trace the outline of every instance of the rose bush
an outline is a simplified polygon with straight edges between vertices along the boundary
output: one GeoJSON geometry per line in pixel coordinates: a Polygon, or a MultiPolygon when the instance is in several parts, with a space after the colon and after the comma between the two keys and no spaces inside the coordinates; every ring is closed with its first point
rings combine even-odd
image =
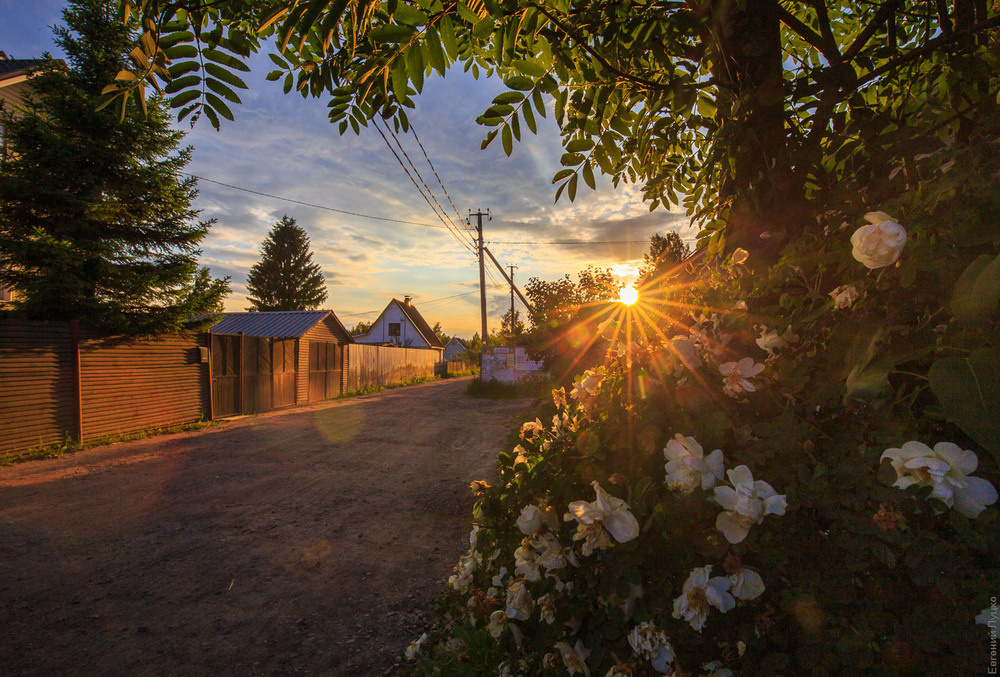
{"type": "Polygon", "coordinates": [[[664,305],[622,307],[600,336],[607,359],[576,376],[569,394],[558,388],[499,456],[496,478],[477,495],[473,545],[457,564],[437,622],[408,671],[420,675],[734,675],[981,674],[989,635],[974,621],[1000,588],[1000,521],[996,503],[1000,446],[1000,335],[996,267],[1000,257],[1000,195],[990,187],[1000,178],[988,149],[964,147],[925,161],[957,166],[945,176],[926,165],[926,182],[883,206],[907,225],[905,236],[865,205],[845,201],[824,211],[813,229],[785,244],[776,263],[753,269],[754,259],[704,261],[690,268],[684,285],[656,290],[664,305]],[[840,224],[856,224],[869,221],[853,244],[840,224]]]}

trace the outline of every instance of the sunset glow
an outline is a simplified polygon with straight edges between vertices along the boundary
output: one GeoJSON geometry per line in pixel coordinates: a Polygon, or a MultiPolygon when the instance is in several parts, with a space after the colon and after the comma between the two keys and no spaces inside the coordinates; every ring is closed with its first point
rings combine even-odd
{"type": "Polygon", "coordinates": [[[625,305],[630,306],[636,303],[638,299],[638,290],[633,286],[629,285],[622,288],[619,292],[619,302],[625,305]]]}

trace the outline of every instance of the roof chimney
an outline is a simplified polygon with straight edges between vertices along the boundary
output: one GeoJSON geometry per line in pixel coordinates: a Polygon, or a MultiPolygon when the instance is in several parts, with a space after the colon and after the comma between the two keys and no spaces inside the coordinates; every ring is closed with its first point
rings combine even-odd
{"type": "Polygon", "coordinates": [[[405,296],[404,297],[404,303],[407,307],[411,305],[411,300],[412,296],[407,295],[405,296]]]}

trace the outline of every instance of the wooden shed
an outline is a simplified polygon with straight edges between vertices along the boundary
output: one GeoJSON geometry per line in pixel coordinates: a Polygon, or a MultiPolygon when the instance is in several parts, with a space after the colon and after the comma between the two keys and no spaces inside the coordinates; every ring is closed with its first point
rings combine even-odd
{"type": "Polygon", "coordinates": [[[326,399],[340,395],[344,384],[344,346],[353,342],[349,333],[331,310],[307,311],[225,313],[221,320],[209,329],[211,360],[212,416],[216,418],[239,414],[246,414],[326,399]]]}

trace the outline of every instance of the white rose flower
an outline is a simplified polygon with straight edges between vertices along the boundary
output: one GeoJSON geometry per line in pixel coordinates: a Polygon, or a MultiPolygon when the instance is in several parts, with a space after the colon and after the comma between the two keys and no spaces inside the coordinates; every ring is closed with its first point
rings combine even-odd
{"type": "Polygon", "coordinates": [[[546,533],[533,540],[532,546],[537,552],[536,563],[541,567],[545,569],[548,575],[553,571],[565,568],[569,562],[576,566],[576,562],[571,550],[565,549],[554,534],[546,533]]]}
{"type": "Polygon", "coordinates": [[[520,575],[530,582],[536,582],[541,580],[541,576],[538,565],[536,562],[536,555],[533,549],[531,548],[529,539],[524,539],[521,546],[515,550],[515,575],[520,575]]]}
{"type": "Polygon", "coordinates": [[[556,621],[556,602],[554,594],[550,592],[540,597],[537,601],[539,612],[540,620],[545,623],[551,625],[556,621]]]}
{"type": "Polygon", "coordinates": [[[667,462],[665,466],[666,476],[665,481],[670,489],[690,493],[699,486],[706,490],[712,488],[724,475],[723,454],[721,450],[714,450],[705,458],[703,448],[693,437],[686,437],[678,433],[666,445],[663,452],[667,462]]]}
{"type": "Polygon", "coordinates": [[[761,336],[756,339],[756,343],[761,349],[766,350],[772,357],[775,353],[775,350],[786,348],[790,344],[798,342],[800,337],[792,332],[790,324],[784,334],[779,336],[776,330],[768,332],[766,325],[761,325],[761,336]]]}
{"type": "Polygon", "coordinates": [[[530,421],[522,424],[520,432],[520,437],[523,439],[534,440],[536,436],[540,436],[544,431],[545,429],[540,420],[536,417],[535,421],[530,421]]]}
{"type": "Polygon", "coordinates": [[[753,600],[760,596],[766,590],[763,580],[759,573],[751,569],[745,568],[741,568],[739,571],[729,576],[729,580],[731,585],[730,590],[735,598],[741,600],[753,600]]]}
{"type": "Polygon", "coordinates": [[[590,677],[589,669],[586,664],[586,660],[591,653],[584,646],[581,640],[577,640],[575,646],[571,647],[565,642],[560,642],[554,645],[554,648],[558,650],[561,656],[564,665],[571,676],[581,672],[586,677],[590,677]]]}
{"type": "Polygon", "coordinates": [[[910,441],[897,448],[887,449],[879,460],[889,459],[898,477],[893,486],[904,489],[910,486],[932,486],[933,490],[929,497],[935,498],[969,518],[975,518],[989,505],[998,502],[997,490],[989,481],[969,475],[978,467],[978,458],[974,451],[964,450],[951,442],[938,442],[933,449],[918,441],[910,441]]]}
{"type": "Polygon", "coordinates": [[[637,537],[639,532],[639,524],[624,501],[609,494],[601,488],[599,482],[595,480],[592,484],[597,497],[594,502],[574,501],[568,506],[569,512],[564,515],[564,521],[576,519],[579,523],[572,540],[584,540],[582,551],[585,556],[589,556],[595,549],[605,549],[613,545],[609,536],[619,543],[624,543],[637,537]]]}
{"type": "Polygon", "coordinates": [[[764,370],[765,366],[754,361],[752,357],[746,357],[736,362],[729,362],[719,365],[719,371],[723,378],[723,389],[726,394],[734,398],[745,392],[754,392],[757,388],[748,380],[764,370]]]}
{"type": "Polygon", "coordinates": [[[679,336],[671,339],[669,348],[674,355],[679,359],[683,366],[690,370],[703,366],[703,363],[696,350],[694,343],[688,338],[679,336]]]}
{"type": "Polygon", "coordinates": [[[695,568],[683,585],[682,595],[674,600],[673,618],[682,619],[690,623],[693,629],[700,632],[706,622],[710,607],[715,607],[724,614],[736,606],[735,598],[729,593],[730,582],[727,577],[718,577],[710,578],[711,564],[704,567],[695,568]]]}
{"type": "Polygon", "coordinates": [[[520,620],[528,620],[534,607],[534,604],[529,591],[523,580],[519,579],[515,579],[508,585],[506,597],[506,616],[511,619],[520,620]]]}
{"type": "Polygon", "coordinates": [[[419,654],[422,643],[427,639],[427,635],[425,632],[417,639],[410,643],[404,653],[405,658],[410,661],[415,660],[419,654]]]}
{"type": "Polygon", "coordinates": [[[872,212],[865,215],[868,224],[857,229],[851,237],[853,248],[852,254],[854,258],[870,269],[881,268],[895,263],[900,257],[907,238],[906,230],[889,216],[883,212],[872,212]]]}
{"type": "Polygon", "coordinates": [[[784,515],[787,505],[785,495],[778,495],[771,485],[761,480],[754,480],[751,472],[747,466],[742,465],[726,472],[733,487],[726,486],[714,487],[715,496],[711,498],[725,510],[717,517],[716,528],[724,534],[728,542],[735,544],[745,539],[752,525],[761,523],[767,514],[784,515]]]}
{"type": "Polygon", "coordinates": [[[522,533],[529,536],[534,535],[542,531],[546,527],[551,530],[557,530],[559,525],[557,515],[552,507],[541,504],[539,505],[529,505],[523,508],[516,522],[519,529],[522,533]]]}
{"type": "Polygon", "coordinates": [[[851,285],[840,285],[828,294],[833,298],[836,309],[846,309],[852,306],[859,296],[857,289],[851,285]]]}

